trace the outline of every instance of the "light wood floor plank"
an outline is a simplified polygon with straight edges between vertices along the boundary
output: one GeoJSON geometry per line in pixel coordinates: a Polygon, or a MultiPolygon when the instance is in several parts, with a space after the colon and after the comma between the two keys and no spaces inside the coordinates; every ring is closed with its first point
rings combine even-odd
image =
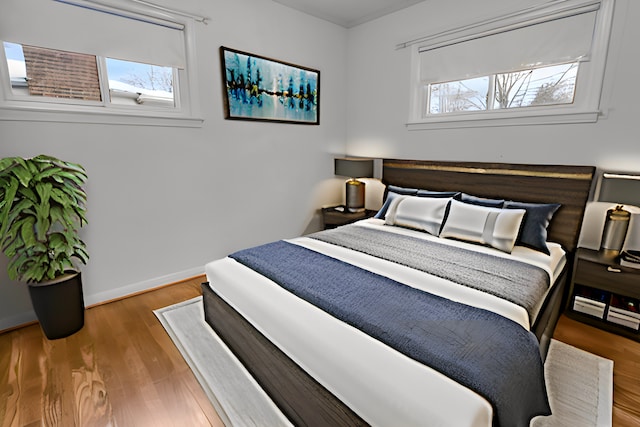
{"type": "MultiPolygon", "coordinates": [[[[165,426],[224,426],[188,366],[155,316],[153,310],[198,296],[203,276],[128,298],[87,309],[84,328],[72,336],[61,340],[49,341],[44,338],[38,324],[0,334],[0,427],[51,426],[137,426],[142,425],[165,426]]],[[[640,343],[593,328],[562,316],[554,338],[614,361],[614,427],[640,426],[640,343]]]]}
{"type": "Polygon", "coordinates": [[[194,279],[136,296],[87,309],[85,317],[85,327],[79,332],[65,339],[50,341],[44,338],[38,325],[29,326],[0,334],[0,427],[35,426],[208,426],[223,427],[222,422],[188,366],[154,315],[153,310],[200,295],[201,278],[194,279]]]}

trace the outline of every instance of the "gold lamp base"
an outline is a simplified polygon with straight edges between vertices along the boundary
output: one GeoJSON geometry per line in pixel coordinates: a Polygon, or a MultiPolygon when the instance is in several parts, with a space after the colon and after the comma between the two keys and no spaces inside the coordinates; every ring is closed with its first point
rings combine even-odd
{"type": "Polygon", "coordinates": [[[351,179],[346,181],[345,188],[346,207],[349,212],[361,212],[365,210],[365,183],[355,179],[351,179]]]}
{"type": "Polygon", "coordinates": [[[600,251],[608,256],[614,257],[619,255],[624,243],[629,225],[631,213],[623,209],[623,206],[619,205],[614,209],[608,209],[601,242],[600,251]]]}

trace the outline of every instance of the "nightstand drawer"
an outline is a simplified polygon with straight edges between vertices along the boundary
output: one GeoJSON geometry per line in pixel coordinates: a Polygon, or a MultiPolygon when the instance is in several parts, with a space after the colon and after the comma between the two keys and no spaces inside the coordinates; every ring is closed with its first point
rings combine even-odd
{"type": "Polygon", "coordinates": [[[575,282],[581,284],[595,287],[599,287],[603,284],[608,284],[611,289],[620,292],[633,296],[640,297],[640,275],[625,271],[618,267],[614,267],[582,259],[579,259],[575,278],[575,282]]]}

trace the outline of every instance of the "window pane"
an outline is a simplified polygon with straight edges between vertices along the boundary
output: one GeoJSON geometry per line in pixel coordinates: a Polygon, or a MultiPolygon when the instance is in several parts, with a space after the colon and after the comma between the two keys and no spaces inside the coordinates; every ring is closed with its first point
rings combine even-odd
{"type": "Polygon", "coordinates": [[[7,42],[3,42],[6,60],[7,60],[11,86],[14,94],[21,94],[28,95],[28,91],[26,73],[26,69],[22,47],[21,45],[7,42]]]}
{"type": "Polygon", "coordinates": [[[494,109],[516,108],[544,105],[569,104],[573,103],[578,66],[578,63],[571,63],[538,68],[510,73],[496,74],[494,109]]]}
{"type": "Polygon", "coordinates": [[[101,101],[96,56],[4,42],[5,53],[7,57],[13,93],[17,95],[25,95],[89,101],[101,101]]]}
{"type": "Polygon", "coordinates": [[[174,107],[175,103],[173,87],[174,75],[174,69],[170,67],[165,67],[127,61],[106,58],[110,97],[113,104],[138,105],[169,107],[174,107]]]}
{"type": "Polygon", "coordinates": [[[455,112],[486,110],[490,78],[486,76],[484,77],[476,78],[443,83],[430,84],[429,108],[428,110],[429,114],[439,114],[455,112]]]}

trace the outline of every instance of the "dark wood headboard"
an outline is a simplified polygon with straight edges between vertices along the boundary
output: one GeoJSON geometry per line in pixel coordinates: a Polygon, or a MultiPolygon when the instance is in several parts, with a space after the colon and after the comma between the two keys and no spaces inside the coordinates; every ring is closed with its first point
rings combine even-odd
{"type": "Polygon", "coordinates": [[[572,252],[576,249],[586,204],[590,193],[595,172],[595,166],[574,166],[464,162],[455,162],[383,159],[383,182],[387,185],[393,185],[412,188],[420,188],[437,191],[459,191],[481,197],[538,203],[560,203],[561,207],[554,216],[548,229],[548,240],[559,243],[567,250],[572,252]]]}

